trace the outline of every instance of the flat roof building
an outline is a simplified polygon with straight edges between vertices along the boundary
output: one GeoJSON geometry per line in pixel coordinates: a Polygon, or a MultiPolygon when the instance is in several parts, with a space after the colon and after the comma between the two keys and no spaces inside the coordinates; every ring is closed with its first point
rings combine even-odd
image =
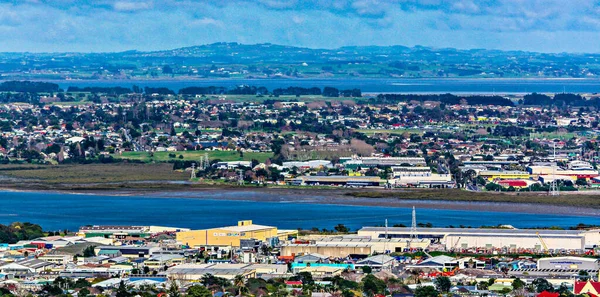
{"type": "Polygon", "coordinates": [[[542,258],[537,261],[537,268],[541,270],[548,269],[575,270],[598,270],[599,266],[598,259],[591,258],[575,257],[568,256],[566,257],[556,257],[542,258]]]}
{"type": "MultiPolygon", "coordinates": [[[[592,230],[559,230],[537,229],[503,229],[473,228],[417,228],[415,236],[420,239],[426,239],[432,242],[440,243],[445,245],[448,250],[454,247],[461,248],[490,248],[541,249],[543,245],[540,239],[544,240],[549,249],[584,250],[586,246],[598,245],[600,242],[600,230],[596,229],[592,230]]],[[[387,233],[388,238],[410,239],[413,233],[409,227],[364,227],[358,231],[358,236],[369,236],[373,238],[384,238],[387,233]]]]}
{"type": "Polygon", "coordinates": [[[245,239],[255,239],[261,241],[268,241],[273,238],[284,241],[290,236],[298,234],[296,230],[279,230],[275,227],[254,224],[251,220],[239,221],[237,226],[232,226],[208,229],[179,232],[176,235],[177,242],[193,247],[220,246],[240,247],[240,240],[245,239]]]}

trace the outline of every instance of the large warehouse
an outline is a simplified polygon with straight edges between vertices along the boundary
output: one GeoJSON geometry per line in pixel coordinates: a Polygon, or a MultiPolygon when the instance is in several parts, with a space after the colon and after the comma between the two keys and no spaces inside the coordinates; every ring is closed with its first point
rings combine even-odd
{"type": "Polygon", "coordinates": [[[426,248],[430,243],[426,240],[415,240],[411,242],[403,240],[378,238],[362,237],[350,235],[351,236],[325,236],[321,238],[309,240],[309,243],[302,243],[286,244],[282,245],[281,256],[287,256],[316,253],[330,257],[346,257],[351,254],[364,255],[369,255],[377,253],[402,252],[408,248],[426,248]]]}
{"type": "Polygon", "coordinates": [[[177,241],[188,246],[193,247],[222,246],[240,247],[240,240],[245,239],[253,239],[261,241],[267,241],[273,238],[277,238],[281,240],[286,240],[289,236],[297,234],[297,230],[278,230],[277,227],[259,225],[255,224],[250,220],[239,221],[237,226],[232,226],[200,230],[194,230],[182,232],[177,232],[176,237],[177,241]]]}
{"type": "Polygon", "coordinates": [[[569,256],[565,257],[556,257],[542,258],[538,260],[537,264],[537,268],[540,270],[550,269],[573,270],[598,270],[598,259],[590,258],[576,257],[572,257],[569,256]]]}
{"type": "MultiPolygon", "coordinates": [[[[459,248],[463,249],[478,248],[485,248],[528,249],[543,250],[545,244],[548,249],[561,250],[559,249],[572,250],[584,250],[586,246],[600,245],[600,230],[555,230],[505,229],[461,228],[417,228],[414,235],[420,239],[428,239],[433,243],[440,243],[445,245],[447,249],[459,248]]],[[[389,238],[393,238],[410,239],[412,234],[411,228],[405,227],[400,228],[396,227],[387,228],[383,227],[364,227],[358,231],[358,236],[369,236],[373,238],[385,238],[386,231],[389,238]]]]}

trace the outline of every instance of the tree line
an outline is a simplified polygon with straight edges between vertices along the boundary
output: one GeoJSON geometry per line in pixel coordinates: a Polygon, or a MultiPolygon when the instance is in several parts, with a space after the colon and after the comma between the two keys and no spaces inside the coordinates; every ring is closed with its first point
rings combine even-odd
{"type": "Polygon", "coordinates": [[[20,223],[16,222],[9,225],[4,225],[0,224],[0,242],[5,243],[13,244],[21,240],[28,240],[43,237],[44,233],[41,226],[34,224],[26,222],[27,223],[20,223]]]}
{"type": "Polygon", "coordinates": [[[566,106],[593,107],[600,108],[600,99],[598,98],[587,99],[578,94],[566,93],[560,93],[556,94],[552,97],[544,94],[534,93],[523,96],[523,105],[548,106],[557,106],[561,107],[566,106]]]}
{"type": "Polygon", "coordinates": [[[473,105],[487,105],[510,106],[514,106],[514,103],[510,100],[500,96],[485,96],[481,95],[461,96],[448,93],[446,94],[426,94],[422,95],[418,94],[380,94],[375,99],[378,104],[396,104],[400,102],[404,102],[417,101],[421,102],[428,101],[432,101],[450,105],[464,104],[473,105]]]}
{"type": "Polygon", "coordinates": [[[100,93],[112,95],[122,95],[132,93],[138,93],[166,95],[174,95],[178,93],[180,95],[249,95],[266,96],[294,96],[317,95],[321,95],[325,97],[362,97],[362,93],[360,89],[352,89],[342,90],[332,87],[324,87],[323,89],[316,87],[305,88],[301,87],[276,88],[271,91],[267,88],[263,86],[257,86],[241,85],[233,88],[214,86],[201,87],[197,86],[187,87],[181,89],[177,92],[165,87],[146,87],[142,88],[135,85],[131,88],[123,87],[84,87],[70,86],[66,92],[77,92],[100,93]]]}
{"type": "Polygon", "coordinates": [[[59,84],[44,82],[22,81],[7,81],[0,84],[0,92],[11,92],[34,93],[50,93],[63,91],[59,88],[59,84]]]}

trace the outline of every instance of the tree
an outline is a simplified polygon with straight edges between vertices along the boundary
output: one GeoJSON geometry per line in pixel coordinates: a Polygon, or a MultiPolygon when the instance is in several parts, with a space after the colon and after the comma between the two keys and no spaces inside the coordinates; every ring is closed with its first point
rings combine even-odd
{"type": "Polygon", "coordinates": [[[95,253],[95,246],[88,246],[90,247],[86,247],[83,252],[83,257],[92,257],[96,256],[95,253]]]}
{"type": "Polygon", "coordinates": [[[435,286],[437,290],[442,292],[445,293],[449,292],[449,291],[451,287],[451,282],[449,278],[444,276],[440,276],[442,277],[437,277],[434,281],[435,286]]]}
{"type": "Polygon", "coordinates": [[[580,280],[583,281],[587,281],[589,278],[589,274],[588,272],[584,270],[580,270],[578,274],[580,280]]]}
{"type": "Polygon", "coordinates": [[[369,274],[363,278],[362,283],[362,288],[365,295],[369,296],[373,296],[377,294],[385,294],[386,285],[384,281],[376,277],[372,274],[369,274]]]}
{"type": "Polygon", "coordinates": [[[480,281],[477,285],[477,289],[480,290],[486,290],[490,287],[489,286],[488,282],[482,281],[480,281]]]}
{"type": "Polygon", "coordinates": [[[167,292],[169,297],[177,297],[181,296],[181,294],[178,286],[176,282],[174,281],[173,280],[170,284],[170,285],[167,292]]]}
{"type": "Polygon", "coordinates": [[[238,288],[238,296],[241,296],[242,292],[245,288],[245,280],[243,276],[241,275],[236,275],[234,278],[233,282],[234,286],[238,288]]]}
{"type": "Polygon", "coordinates": [[[339,224],[334,227],[334,230],[335,228],[336,232],[343,233],[348,233],[350,231],[349,228],[348,228],[343,224],[339,224]]]}
{"type": "Polygon", "coordinates": [[[420,286],[415,289],[414,294],[415,297],[436,297],[440,294],[439,293],[433,286],[420,286]]]}
{"type": "Polygon", "coordinates": [[[511,285],[512,285],[513,290],[517,290],[522,288],[526,285],[525,284],[520,278],[515,278],[517,279],[514,279],[511,285]]]}
{"type": "Polygon", "coordinates": [[[499,291],[500,294],[505,295],[511,292],[511,289],[507,287],[504,288],[499,291]]]}
{"type": "Polygon", "coordinates": [[[77,279],[72,287],[75,288],[86,288],[91,287],[92,284],[88,281],[86,279],[80,278],[81,279],[77,279]]]}
{"type": "Polygon", "coordinates": [[[337,88],[329,87],[324,87],[322,94],[325,97],[339,97],[339,91],[337,88]]]}
{"type": "Polygon", "coordinates": [[[47,293],[50,296],[55,296],[63,294],[63,290],[59,287],[60,286],[47,284],[42,287],[42,291],[47,293]]]}
{"type": "Polygon", "coordinates": [[[128,290],[124,282],[122,280],[119,284],[119,286],[116,292],[116,297],[129,297],[130,295],[128,290]]]}
{"type": "Polygon", "coordinates": [[[173,70],[171,66],[167,65],[163,66],[162,70],[163,74],[173,74],[173,70]]]}
{"type": "Polygon", "coordinates": [[[578,186],[587,186],[588,184],[587,180],[584,178],[578,178],[575,183],[578,186]]]}
{"type": "Polygon", "coordinates": [[[290,280],[293,280],[300,281],[304,284],[308,284],[310,285],[314,284],[314,280],[311,273],[309,272],[298,272],[295,277],[290,278],[290,280]]]}
{"type": "Polygon", "coordinates": [[[552,284],[550,284],[546,279],[540,278],[536,278],[532,283],[536,290],[536,292],[540,293],[544,291],[552,292],[554,290],[552,284]]]}
{"type": "Polygon", "coordinates": [[[212,293],[206,287],[198,285],[194,285],[194,286],[189,287],[186,293],[186,296],[193,297],[212,297],[212,293]]]}
{"type": "Polygon", "coordinates": [[[79,289],[78,296],[82,297],[86,297],[86,296],[90,295],[90,291],[86,288],[82,288],[80,291],[79,289]]]}
{"type": "Polygon", "coordinates": [[[363,273],[368,274],[370,274],[372,272],[372,268],[368,266],[362,266],[361,268],[363,272],[363,273]]]}
{"type": "Polygon", "coordinates": [[[562,283],[557,290],[557,293],[561,294],[559,295],[561,296],[570,297],[574,296],[574,295],[571,289],[564,283],[562,283]]]}

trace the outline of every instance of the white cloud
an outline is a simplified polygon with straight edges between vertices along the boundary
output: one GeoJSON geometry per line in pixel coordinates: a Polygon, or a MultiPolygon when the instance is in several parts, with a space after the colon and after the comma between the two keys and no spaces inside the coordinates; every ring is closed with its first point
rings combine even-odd
{"type": "Polygon", "coordinates": [[[224,25],[222,21],[212,18],[208,17],[204,17],[204,18],[194,20],[189,23],[191,25],[207,25],[222,26],[224,25]]]}
{"type": "Polygon", "coordinates": [[[314,47],[331,48],[348,45],[421,45],[441,47],[519,49],[546,51],[600,51],[600,43],[591,42],[600,32],[600,6],[596,0],[332,0],[75,0],[41,0],[5,3],[0,0],[0,38],[11,42],[4,42],[0,50],[57,51],[117,51],[133,49],[148,50],[171,48],[223,41],[227,42],[260,43],[265,42],[314,47]]]}
{"type": "Polygon", "coordinates": [[[153,6],[151,2],[131,1],[118,1],[113,4],[113,8],[117,11],[129,12],[133,12],[138,11],[151,9],[153,6]]]}

